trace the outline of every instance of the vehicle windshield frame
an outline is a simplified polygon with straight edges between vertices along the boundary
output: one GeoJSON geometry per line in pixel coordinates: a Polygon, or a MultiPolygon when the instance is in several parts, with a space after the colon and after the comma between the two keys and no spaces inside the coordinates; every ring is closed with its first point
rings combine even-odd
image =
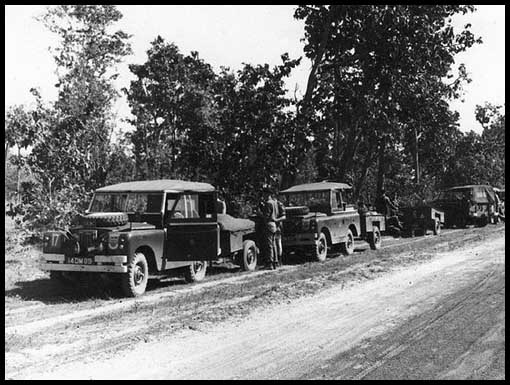
{"type": "Polygon", "coordinates": [[[437,200],[443,200],[447,201],[456,200],[460,200],[464,197],[465,197],[469,199],[472,194],[472,193],[471,189],[467,188],[464,189],[446,190],[441,191],[438,196],[437,200]],[[463,195],[458,195],[458,194],[462,194],[463,195]]]}
{"type": "MultiPolygon", "coordinates": [[[[310,205],[310,199],[311,199],[310,195],[315,194],[319,194],[323,195],[324,200],[324,204],[331,205],[331,190],[311,190],[309,191],[298,191],[283,193],[279,195],[283,198],[282,200],[285,206],[287,207],[308,206],[306,207],[314,206],[314,204],[310,205]],[[298,196],[307,196],[306,203],[304,204],[300,204],[293,206],[289,206],[289,198],[298,196]]],[[[301,200],[304,201],[306,200],[301,200]]]]}
{"type": "Polygon", "coordinates": [[[88,208],[87,213],[94,213],[109,212],[107,211],[92,211],[93,205],[97,197],[101,195],[105,196],[106,195],[114,196],[115,195],[126,195],[123,204],[123,211],[113,211],[116,212],[134,213],[149,214],[161,214],[164,207],[164,193],[159,191],[147,191],[125,192],[120,191],[110,192],[106,191],[104,192],[95,192],[90,203],[88,208]],[[147,195],[145,196],[154,195],[159,195],[161,201],[159,206],[158,211],[129,211],[127,206],[129,201],[131,197],[137,195],[147,195]]]}

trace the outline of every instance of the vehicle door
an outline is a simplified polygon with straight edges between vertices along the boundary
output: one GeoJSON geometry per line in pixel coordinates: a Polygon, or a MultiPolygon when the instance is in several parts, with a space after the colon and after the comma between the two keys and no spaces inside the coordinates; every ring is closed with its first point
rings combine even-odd
{"type": "Polygon", "coordinates": [[[165,218],[166,238],[166,258],[170,261],[213,260],[218,258],[219,246],[219,232],[215,207],[215,198],[214,193],[186,193],[184,194],[167,194],[165,218]]]}

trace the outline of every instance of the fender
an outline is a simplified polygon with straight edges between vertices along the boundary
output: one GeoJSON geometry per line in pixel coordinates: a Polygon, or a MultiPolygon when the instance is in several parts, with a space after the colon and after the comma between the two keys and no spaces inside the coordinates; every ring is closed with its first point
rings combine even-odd
{"type": "Polygon", "coordinates": [[[121,233],[127,239],[127,256],[132,257],[137,249],[143,246],[148,247],[153,251],[156,265],[158,271],[163,270],[164,253],[163,255],[165,234],[164,229],[150,229],[146,230],[139,230],[121,233]]]}

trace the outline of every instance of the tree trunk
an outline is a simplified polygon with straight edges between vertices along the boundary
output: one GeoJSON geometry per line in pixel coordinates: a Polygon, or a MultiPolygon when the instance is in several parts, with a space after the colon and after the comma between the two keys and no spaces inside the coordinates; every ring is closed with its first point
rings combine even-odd
{"type": "Polygon", "coordinates": [[[358,138],[358,123],[353,124],[349,132],[341,159],[338,160],[338,177],[340,181],[344,180],[348,172],[352,170],[353,166],[353,159],[357,152],[358,147],[360,142],[358,138]]]}
{"type": "Polygon", "coordinates": [[[17,177],[17,188],[16,186],[17,203],[19,204],[21,203],[20,192],[20,166],[21,168],[20,161],[20,149],[18,145],[18,152],[17,177]]]}
{"type": "MultiPolygon", "coordinates": [[[[305,132],[305,129],[310,119],[310,107],[314,89],[315,89],[317,81],[317,72],[320,66],[327,47],[327,43],[329,38],[331,25],[331,8],[330,10],[330,14],[325,23],[325,27],[322,33],[316,56],[312,61],[312,67],[308,77],[306,90],[300,107],[297,112],[296,119],[296,124],[298,128],[298,131],[305,132]]],[[[296,164],[297,168],[301,168],[302,164],[305,160],[303,156],[306,138],[301,137],[296,135],[295,145],[297,150],[296,164]]],[[[285,179],[288,179],[289,185],[295,184],[296,177],[296,173],[289,173],[285,179]]]]}
{"type": "MultiPolygon", "coordinates": [[[[371,143],[368,150],[367,154],[363,162],[363,163],[360,176],[355,186],[355,196],[359,198],[360,192],[365,182],[366,176],[367,178],[369,168],[371,165],[373,161],[373,144],[371,143]]],[[[365,203],[369,203],[371,202],[367,202],[365,203]]]]}
{"type": "Polygon", "coordinates": [[[419,167],[418,148],[418,139],[416,127],[414,128],[415,142],[415,160],[416,180],[416,184],[419,185],[420,183],[420,171],[419,167]]]}
{"type": "Polygon", "coordinates": [[[378,165],[377,188],[377,196],[379,196],[384,188],[385,181],[386,163],[385,154],[385,150],[386,144],[384,140],[382,140],[379,146],[378,161],[378,165]]]}

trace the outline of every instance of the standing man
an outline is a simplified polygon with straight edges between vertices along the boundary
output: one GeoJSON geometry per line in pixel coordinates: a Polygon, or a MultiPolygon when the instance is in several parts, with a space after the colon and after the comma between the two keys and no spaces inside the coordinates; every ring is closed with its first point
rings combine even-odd
{"type": "Polygon", "coordinates": [[[393,215],[393,212],[397,210],[397,208],[391,201],[391,200],[386,194],[385,189],[381,190],[381,194],[377,200],[375,206],[376,204],[376,210],[388,217],[393,215]]]}
{"type": "Polygon", "coordinates": [[[283,222],[286,218],[285,212],[285,208],[284,204],[280,201],[275,196],[274,199],[276,203],[277,213],[276,218],[277,230],[275,234],[275,240],[276,250],[277,262],[280,267],[282,263],[283,248],[282,243],[282,234],[283,222]]]}
{"type": "Polygon", "coordinates": [[[398,217],[398,208],[391,200],[386,194],[385,189],[381,189],[381,194],[375,203],[376,210],[384,215],[386,219],[387,227],[392,226],[395,230],[395,234],[400,236],[400,232],[404,229],[398,217]]]}
{"type": "Polygon", "coordinates": [[[218,190],[216,205],[216,212],[219,214],[226,214],[226,208],[225,197],[225,193],[223,188],[220,188],[219,192],[218,190]]]}
{"type": "Polygon", "coordinates": [[[276,268],[277,262],[277,254],[276,250],[275,237],[277,229],[276,221],[277,217],[277,204],[272,198],[271,194],[272,192],[268,185],[264,185],[262,189],[262,200],[259,205],[258,210],[258,214],[260,223],[258,227],[259,231],[258,239],[260,240],[262,254],[266,268],[273,270],[276,268]]]}

